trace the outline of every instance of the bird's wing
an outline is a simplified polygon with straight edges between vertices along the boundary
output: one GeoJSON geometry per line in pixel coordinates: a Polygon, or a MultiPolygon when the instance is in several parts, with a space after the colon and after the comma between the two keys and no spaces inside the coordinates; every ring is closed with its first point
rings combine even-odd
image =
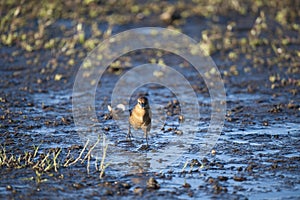
{"type": "Polygon", "coordinates": [[[129,109],[130,117],[132,114],[132,110],[134,109],[129,109]]]}

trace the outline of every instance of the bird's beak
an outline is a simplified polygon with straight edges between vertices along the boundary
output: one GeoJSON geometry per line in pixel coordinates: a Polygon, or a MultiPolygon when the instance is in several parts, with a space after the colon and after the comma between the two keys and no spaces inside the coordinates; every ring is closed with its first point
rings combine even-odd
{"type": "Polygon", "coordinates": [[[140,105],[142,106],[140,107],[144,109],[146,105],[144,104],[146,103],[141,103],[140,105]]]}

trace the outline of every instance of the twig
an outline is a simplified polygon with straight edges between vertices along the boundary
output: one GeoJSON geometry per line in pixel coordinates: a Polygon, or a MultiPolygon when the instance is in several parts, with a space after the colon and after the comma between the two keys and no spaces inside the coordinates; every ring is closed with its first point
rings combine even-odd
{"type": "Polygon", "coordinates": [[[53,164],[55,172],[57,172],[58,165],[57,167],[58,163],[57,164],[56,160],[58,156],[61,152],[62,149],[60,148],[58,152],[57,153],[56,155],[54,151],[53,154],[53,164]]]}
{"type": "Polygon", "coordinates": [[[70,166],[69,165],[69,164],[73,158],[74,157],[72,157],[68,159],[63,166],[66,167],[70,166]]]}
{"type": "Polygon", "coordinates": [[[90,161],[91,155],[90,153],[87,158],[87,174],[89,174],[90,161]]]}
{"type": "Polygon", "coordinates": [[[81,163],[83,163],[85,159],[86,159],[90,156],[92,151],[100,141],[100,137],[99,136],[95,144],[90,148],[88,152],[84,158],[81,163]]]}
{"type": "Polygon", "coordinates": [[[187,166],[189,162],[190,161],[186,161],[182,169],[182,172],[184,172],[186,167],[187,167],[187,166]]]}
{"type": "Polygon", "coordinates": [[[76,163],[81,157],[87,146],[89,142],[89,140],[87,140],[87,141],[79,156],[72,162],[69,164],[69,166],[76,163]]]}
{"type": "MultiPolygon", "coordinates": [[[[109,164],[108,164],[104,166],[104,162],[105,160],[108,147],[108,144],[106,144],[103,149],[102,159],[101,161],[100,168],[100,172],[99,176],[101,180],[102,179],[104,172],[106,168],[109,164]]],[[[103,145],[104,145],[106,140],[105,139],[105,135],[103,138],[103,145]]]]}

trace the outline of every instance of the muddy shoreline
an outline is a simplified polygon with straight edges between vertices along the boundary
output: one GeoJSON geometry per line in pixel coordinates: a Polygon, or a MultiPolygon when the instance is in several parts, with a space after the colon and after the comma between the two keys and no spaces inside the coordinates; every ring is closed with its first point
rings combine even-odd
{"type": "MultiPolygon", "coordinates": [[[[1,15],[6,16],[1,19],[0,68],[0,199],[11,199],[98,198],[105,199],[163,199],[300,199],[300,155],[300,96],[299,92],[300,80],[300,14],[294,1],[276,1],[245,3],[212,1],[210,4],[172,1],[155,3],[147,1],[141,3],[130,0],[126,3],[86,1],[80,3],[72,2],[61,3],[56,1],[43,4],[33,1],[20,4],[13,1],[9,1],[0,6],[1,15]],[[221,135],[212,152],[202,157],[197,154],[199,149],[198,142],[193,143],[178,161],[167,169],[156,171],[148,171],[136,164],[134,173],[119,170],[108,165],[101,176],[101,161],[90,156],[75,127],[72,111],[72,90],[76,75],[81,64],[90,51],[104,39],[131,28],[154,26],[177,29],[196,40],[199,44],[211,57],[219,69],[225,85],[227,107],[225,124],[221,135]]],[[[96,111],[100,127],[116,146],[142,155],[148,151],[137,149],[140,144],[137,138],[133,147],[124,142],[126,134],[117,127],[107,109],[111,92],[119,78],[135,66],[153,61],[161,61],[182,73],[190,83],[197,94],[201,117],[201,121],[195,132],[201,136],[208,128],[211,109],[209,92],[203,80],[189,63],[169,52],[145,50],[132,52],[122,56],[105,72],[96,96],[96,111]]],[[[155,152],[167,145],[166,141],[181,137],[177,129],[174,121],[181,110],[173,93],[158,85],[149,85],[136,91],[134,95],[146,91],[151,95],[160,97],[155,103],[162,106],[157,108],[157,112],[169,112],[165,129],[150,136],[151,151],[155,152]]],[[[120,167],[127,162],[126,158],[120,161],[120,167]]]]}

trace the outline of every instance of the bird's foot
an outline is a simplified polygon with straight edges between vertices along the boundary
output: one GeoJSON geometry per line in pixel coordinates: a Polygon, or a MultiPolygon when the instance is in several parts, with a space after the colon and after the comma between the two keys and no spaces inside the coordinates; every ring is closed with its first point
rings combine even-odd
{"type": "Polygon", "coordinates": [[[132,136],[131,132],[128,132],[127,136],[126,137],[127,140],[130,141],[132,140],[132,136]]]}

